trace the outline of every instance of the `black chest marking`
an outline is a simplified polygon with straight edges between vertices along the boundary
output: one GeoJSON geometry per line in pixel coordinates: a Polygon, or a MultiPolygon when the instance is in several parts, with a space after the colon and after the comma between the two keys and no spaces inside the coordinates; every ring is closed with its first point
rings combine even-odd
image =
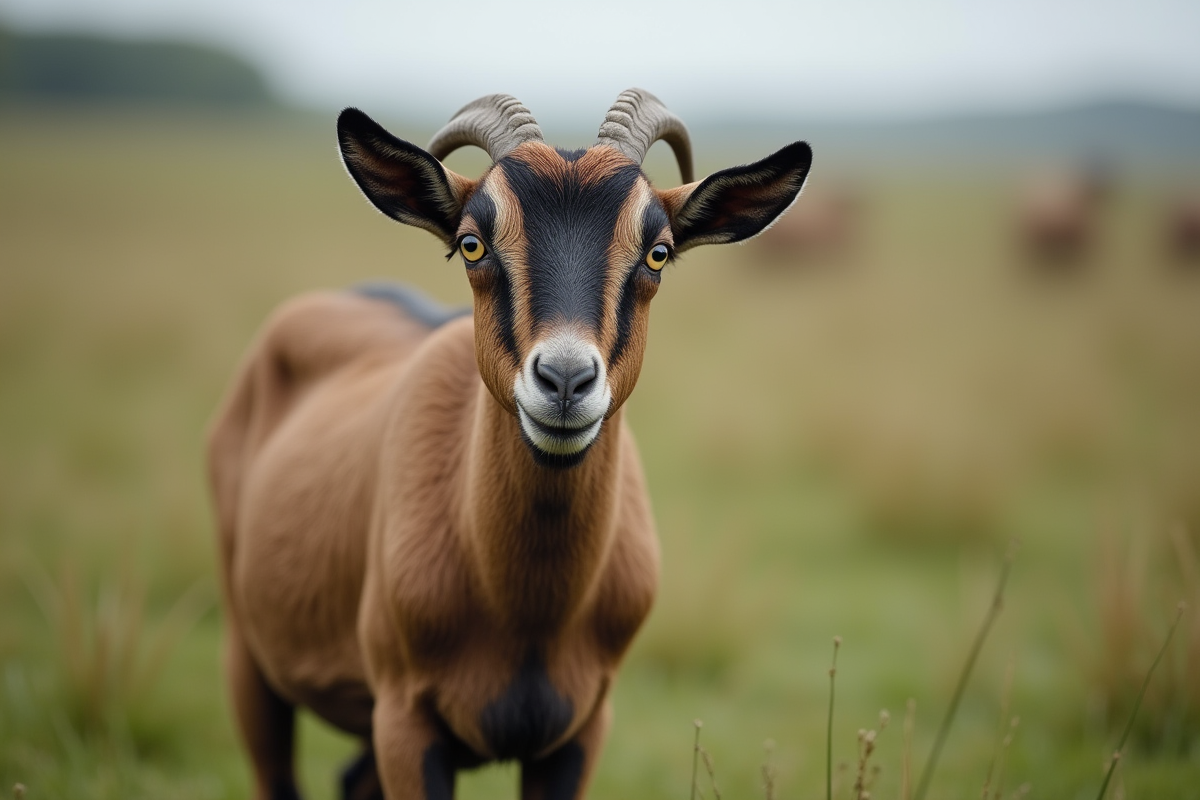
{"type": "Polygon", "coordinates": [[[485,708],[480,717],[480,729],[496,757],[503,760],[532,758],[561,737],[573,719],[574,711],[571,700],[559,694],[551,683],[541,659],[532,654],[517,672],[513,680],[504,693],[485,708]]]}

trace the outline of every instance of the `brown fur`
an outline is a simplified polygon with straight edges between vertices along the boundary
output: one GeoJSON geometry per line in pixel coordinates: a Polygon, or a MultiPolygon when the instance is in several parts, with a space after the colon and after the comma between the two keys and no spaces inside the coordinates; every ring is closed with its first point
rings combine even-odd
{"type": "MultiPolygon", "coordinates": [[[[618,662],[650,605],[656,582],[658,551],[636,450],[618,412],[583,465],[569,471],[548,471],[533,464],[512,417],[491,398],[474,366],[472,323],[464,319],[429,334],[384,303],[347,294],[319,294],[293,301],[272,319],[247,361],[211,432],[210,450],[229,622],[230,676],[238,705],[303,704],[340,728],[364,737],[371,734],[372,697],[385,726],[375,731],[376,747],[390,753],[385,781],[396,797],[419,796],[420,757],[446,724],[475,752],[486,757],[490,747],[479,731],[479,710],[501,695],[532,647],[542,654],[550,681],[572,703],[576,714],[562,741],[604,724],[606,694],[618,662]]],[[[253,752],[261,722],[242,715],[242,727],[253,752]]],[[[259,797],[270,797],[270,769],[259,769],[259,797]]]]}
{"type": "MultiPolygon", "coordinates": [[[[466,270],[475,298],[474,316],[430,330],[388,302],[350,293],[317,293],[289,302],[272,317],[247,357],[209,433],[210,476],[217,512],[227,628],[226,669],[241,731],[254,766],[258,799],[295,797],[292,759],[294,707],[301,705],[364,741],[368,750],[346,794],[449,800],[455,770],[494,758],[520,759],[524,800],[567,800],[584,794],[609,724],[608,695],[620,661],[650,608],[657,582],[658,548],[639,456],[620,409],[636,383],[645,347],[649,306],[660,280],[643,262],[653,246],[738,240],[763,229],[799,192],[812,156],[806,145],[794,144],[758,164],[726,171],[709,181],[658,194],[640,173],[620,202],[612,243],[604,242],[601,318],[595,330],[555,312],[535,320],[523,204],[499,168],[475,182],[445,170],[429,154],[388,134],[359,112],[347,110],[339,120],[339,138],[350,174],[377,207],[397,220],[428,229],[449,244],[477,235],[493,258],[466,270]],[[517,417],[514,383],[544,337],[566,330],[603,355],[625,330],[625,347],[605,378],[611,395],[598,435],[570,466],[536,457],[517,417]],[[463,209],[477,192],[485,193],[496,213],[490,235],[463,209]],[[643,242],[643,212],[657,202],[671,223],[643,242]],[[510,305],[502,309],[495,288],[501,279],[510,283],[510,305]],[[704,207],[687,202],[699,186],[704,207]],[[674,223],[688,218],[682,237],[674,223]]],[[[527,142],[509,153],[550,185],[598,183],[629,172],[630,159],[604,146],[569,161],[540,142],[527,142]]]]}

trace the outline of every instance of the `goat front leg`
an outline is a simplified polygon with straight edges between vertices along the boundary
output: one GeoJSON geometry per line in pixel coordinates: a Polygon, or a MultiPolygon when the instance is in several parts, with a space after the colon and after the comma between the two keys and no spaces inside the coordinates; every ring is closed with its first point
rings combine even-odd
{"type": "Polygon", "coordinates": [[[577,800],[585,795],[611,722],[611,704],[606,698],[596,710],[588,721],[572,739],[542,759],[524,762],[521,766],[521,800],[577,800]]]}
{"type": "Polygon", "coordinates": [[[384,689],[376,698],[373,716],[373,736],[376,765],[387,800],[453,800],[456,772],[463,764],[463,747],[448,736],[430,711],[410,703],[401,691],[384,689]]]}
{"type": "Polygon", "coordinates": [[[341,800],[385,800],[380,779],[378,774],[374,749],[369,739],[364,745],[364,751],[344,768],[340,778],[341,790],[341,800]]]}
{"type": "Polygon", "coordinates": [[[295,783],[293,759],[295,710],[291,704],[277,694],[267,682],[231,620],[227,624],[224,658],[224,664],[240,731],[252,762],[255,780],[255,800],[299,800],[300,796],[295,783]]]}

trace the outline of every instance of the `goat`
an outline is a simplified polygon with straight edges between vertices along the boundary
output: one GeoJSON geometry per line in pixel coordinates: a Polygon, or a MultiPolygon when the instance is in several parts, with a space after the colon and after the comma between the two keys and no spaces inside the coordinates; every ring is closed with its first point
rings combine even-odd
{"type": "Polygon", "coordinates": [[[1169,200],[1166,212],[1165,238],[1169,255],[1181,266],[1195,263],[1200,260],[1200,192],[1189,195],[1180,195],[1169,200]]]}
{"type": "Polygon", "coordinates": [[[756,251],[770,264],[822,263],[835,261],[852,250],[860,235],[862,208],[861,196],[854,186],[843,183],[825,187],[822,192],[812,185],[806,190],[804,203],[797,205],[755,240],[756,251]]]}
{"type": "Polygon", "coordinates": [[[1112,176],[1097,162],[1087,168],[1042,175],[1024,188],[1018,211],[1018,235],[1027,259],[1038,270],[1048,273],[1079,271],[1084,266],[1081,262],[1095,243],[1100,215],[1111,191],[1112,176]]]}
{"type": "Polygon", "coordinates": [[[269,320],[244,361],[209,433],[209,471],[216,510],[226,623],[225,669],[259,800],[298,797],[292,763],[294,709],[301,705],[364,742],[363,754],[341,777],[344,797],[452,799],[456,771],[493,760],[519,760],[524,800],[566,800],[584,795],[610,721],[609,693],[619,663],[652,605],[660,554],[639,456],[621,412],[642,367],[650,301],[659,289],[663,267],[692,246],[745,240],[763,230],[797,198],[811,165],[811,148],[799,141],[754,164],[726,169],[694,183],[687,127],[650,93],[629,89],[612,106],[592,147],[568,152],[547,146],[531,113],[510,95],[490,95],[467,105],[423,149],[393,136],[356,108],[342,111],[336,128],[344,165],[370,202],[387,216],[431,232],[461,257],[474,297],[473,316],[441,314],[410,290],[382,288],[309,294],[286,304],[269,320]],[[684,185],[656,191],[640,169],[647,149],[660,138],[672,145],[684,185]],[[463,145],[481,146],[494,163],[475,181],[444,168],[441,158],[463,145]]]}

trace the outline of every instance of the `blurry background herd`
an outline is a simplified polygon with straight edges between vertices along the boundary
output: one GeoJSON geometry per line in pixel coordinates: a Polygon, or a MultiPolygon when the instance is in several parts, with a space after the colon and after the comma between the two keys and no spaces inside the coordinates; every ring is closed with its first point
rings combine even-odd
{"type": "MultiPolygon", "coordinates": [[[[461,269],[429,235],[391,223],[366,205],[338,165],[331,131],[338,106],[357,102],[418,144],[463,103],[487,91],[511,91],[530,106],[555,144],[586,145],[607,105],[626,85],[645,84],[689,121],[701,173],[756,159],[798,137],[813,143],[816,165],[802,198],[768,233],[744,245],[695,251],[670,270],[654,305],[649,353],[628,413],[642,450],[664,550],[661,597],[616,686],[617,720],[594,787],[596,798],[686,798],[691,791],[692,719],[700,718],[722,797],[762,797],[766,739],[777,798],[820,797],[824,790],[825,716],[832,637],[842,635],[833,741],[840,796],[849,798],[859,755],[857,735],[888,708],[893,722],[877,736],[875,797],[901,797],[905,709],[915,700],[911,758],[921,763],[988,602],[1009,541],[1021,543],[1003,611],[969,687],[930,797],[979,796],[998,752],[1005,764],[992,796],[1094,797],[1103,767],[1181,599],[1191,605],[1149,690],[1116,786],[1125,797],[1189,797],[1200,783],[1200,61],[1168,69],[1178,37],[1200,34],[1200,17],[1180,3],[1147,4],[1139,14],[1163,14],[1160,68],[1138,83],[1135,56],[1084,59],[1075,85],[1051,70],[1003,92],[948,91],[942,104],[910,94],[922,75],[899,70],[878,98],[844,77],[860,106],[839,105],[837,70],[789,88],[777,75],[766,100],[735,91],[738,73],[704,97],[705,74],[685,74],[721,48],[664,41],[662,31],[642,31],[631,52],[667,46],[683,74],[581,64],[592,83],[504,80],[504,68],[465,79],[456,54],[489,46],[477,21],[446,19],[437,32],[395,29],[389,45],[398,51],[432,37],[447,55],[422,71],[376,72],[372,89],[319,81],[320,55],[293,70],[314,77],[310,96],[280,61],[257,53],[252,30],[137,25],[138,0],[38,5],[6,0],[0,10],[0,795],[20,781],[38,798],[243,798],[249,784],[219,672],[220,614],[201,450],[205,425],[253,331],[273,306],[293,293],[383,276],[418,284],[448,304],[471,302],[461,269]]],[[[333,773],[354,745],[306,717],[300,763],[311,798],[333,797],[333,773]]],[[[465,797],[512,796],[516,775],[506,766],[463,778],[465,797]]],[[[646,166],[660,186],[678,181],[668,150],[658,144],[646,166]]],[[[475,175],[487,165],[480,153],[456,153],[449,166],[475,175]]],[[[1073,42],[1058,6],[1049,37],[1073,42]]],[[[726,27],[754,47],[744,16],[726,27]]],[[[796,53],[821,37],[794,29],[796,53]]],[[[365,25],[369,2],[344,12],[365,25]]],[[[946,53],[937,74],[953,75],[957,63],[946,53]]]]}

